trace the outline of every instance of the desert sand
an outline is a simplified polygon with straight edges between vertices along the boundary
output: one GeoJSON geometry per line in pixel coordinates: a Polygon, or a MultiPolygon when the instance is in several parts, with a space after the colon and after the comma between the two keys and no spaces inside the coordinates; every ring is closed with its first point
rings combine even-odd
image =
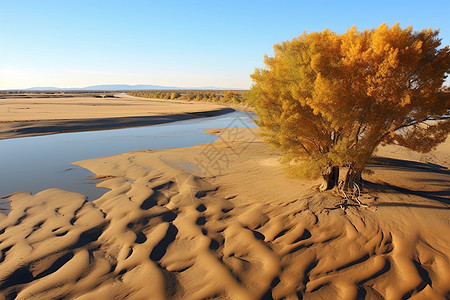
{"type": "Polygon", "coordinates": [[[129,96],[125,94],[116,94],[114,98],[98,98],[81,94],[63,94],[59,95],[31,94],[2,94],[0,98],[0,139],[58,133],[102,129],[111,129],[138,126],[144,126],[202,117],[219,115],[233,111],[230,107],[211,103],[185,102],[148,99],[129,96]]]}
{"type": "Polygon", "coordinates": [[[6,216],[0,214],[0,290],[3,298],[12,299],[292,299],[448,299],[450,295],[450,139],[428,155],[415,154],[398,147],[381,147],[369,169],[374,173],[364,175],[368,183],[360,199],[370,207],[335,208],[344,200],[334,191],[318,192],[319,181],[302,181],[287,176],[279,162],[280,154],[270,151],[251,128],[209,130],[220,138],[215,143],[186,148],[135,152],[74,163],[90,170],[104,180],[98,185],[111,190],[93,202],[86,202],[84,195],[55,189],[46,190],[34,195],[20,193],[10,196],[11,212],[6,216]]]}

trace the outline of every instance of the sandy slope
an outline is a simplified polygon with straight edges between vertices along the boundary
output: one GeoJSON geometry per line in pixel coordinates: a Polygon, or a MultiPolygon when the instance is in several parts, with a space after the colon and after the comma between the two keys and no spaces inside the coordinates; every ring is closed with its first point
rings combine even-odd
{"type": "Polygon", "coordinates": [[[74,298],[79,299],[202,299],[206,298],[249,299],[269,298],[282,299],[445,299],[450,297],[450,173],[448,169],[449,141],[427,156],[414,155],[399,148],[382,148],[370,168],[375,172],[368,177],[370,190],[360,198],[371,206],[368,208],[349,207],[345,210],[333,207],[342,201],[334,192],[319,193],[313,188],[318,182],[301,182],[287,177],[278,163],[278,155],[269,151],[252,130],[242,129],[211,130],[221,138],[216,143],[189,148],[130,153],[76,163],[91,170],[105,180],[99,185],[112,189],[95,202],[85,202],[82,195],[51,189],[32,196],[22,192],[11,197],[12,211],[8,216],[0,216],[0,289],[4,297],[22,299],[74,298]]]}

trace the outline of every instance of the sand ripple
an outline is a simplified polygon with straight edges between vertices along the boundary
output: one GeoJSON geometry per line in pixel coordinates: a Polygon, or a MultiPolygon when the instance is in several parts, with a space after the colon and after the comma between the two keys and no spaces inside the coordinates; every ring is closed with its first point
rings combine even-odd
{"type": "MultiPolygon", "coordinates": [[[[279,186],[266,181],[257,192],[251,183],[262,179],[245,174],[240,177],[231,167],[228,174],[214,180],[184,170],[174,163],[174,157],[180,158],[178,149],[172,151],[138,152],[78,163],[104,178],[100,185],[111,190],[95,202],[86,202],[82,195],[55,189],[46,190],[35,195],[22,193],[11,196],[12,213],[0,219],[0,289],[4,299],[55,299],[59,298],[82,299],[198,299],[215,298],[238,299],[399,299],[447,299],[450,295],[450,226],[447,209],[443,206],[434,210],[382,207],[338,209],[332,210],[325,208],[340,201],[334,195],[314,192],[310,186],[293,185],[289,180],[279,186]]],[[[261,164],[257,173],[263,178],[277,175],[274,164],[261,164]]],[[[249,156],[241,162],[240,168],[256,164],[250,159],[261,159],[249,150],[249,156]]],[[[404,199],[404,195],[382,194],[381,198],[391,201],[404,199]]],[[[186,159],[199,152],[200,148],[191,148],[182,158],[186,159]]]]}

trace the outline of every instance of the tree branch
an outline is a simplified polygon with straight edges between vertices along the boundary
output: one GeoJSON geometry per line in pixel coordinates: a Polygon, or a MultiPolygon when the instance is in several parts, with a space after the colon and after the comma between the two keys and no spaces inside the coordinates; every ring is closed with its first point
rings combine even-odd
{"type": "MultiPolygon", "coordinates": [[[[427,121],[440,121],[450,119],[450,116],[441,116],[440,118],[428,117],[424,119],[419,121],[415,120],[409,123],[405,124],[402,125],[394,129],[394,132],[398,130],[402,129],[419,124],[420,123],[428,125],[426,126],[431,126],[425,123],[427,121]]],[[[382,141],[386,136],[390,134],[390,132],[388,132],[383,135],[377,140],[378,143],[382,141]]]]}

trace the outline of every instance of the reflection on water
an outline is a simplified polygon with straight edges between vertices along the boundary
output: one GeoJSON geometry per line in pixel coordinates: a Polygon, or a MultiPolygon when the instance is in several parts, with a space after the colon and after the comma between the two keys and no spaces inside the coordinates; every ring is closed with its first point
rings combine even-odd
{"type": "MultiPolygon", "coordinates": [[[[204,133],[203,130],[211,128],[222,128],[241,123],[232,122],[238,119],[250,127],[256,127],[253,122],[254,114],[237,111],[221,116],[182,121],[159,125],[111,130],[93,131],[57,134],[53,135],[0,140],[0,197],[6,195],[21,191],[35,193],[48,188],[60,188],[65,190],[78,192],[87,195],[89,200],[95,200],[108,190],[96,187],[90,171],[70,164],[75,161],[111,155],[138,150],[186,147],[214,141],[217,137],[204,133]]],[[[0,199],[0,210],[5,207],[5,201],[0,199]]]]}

